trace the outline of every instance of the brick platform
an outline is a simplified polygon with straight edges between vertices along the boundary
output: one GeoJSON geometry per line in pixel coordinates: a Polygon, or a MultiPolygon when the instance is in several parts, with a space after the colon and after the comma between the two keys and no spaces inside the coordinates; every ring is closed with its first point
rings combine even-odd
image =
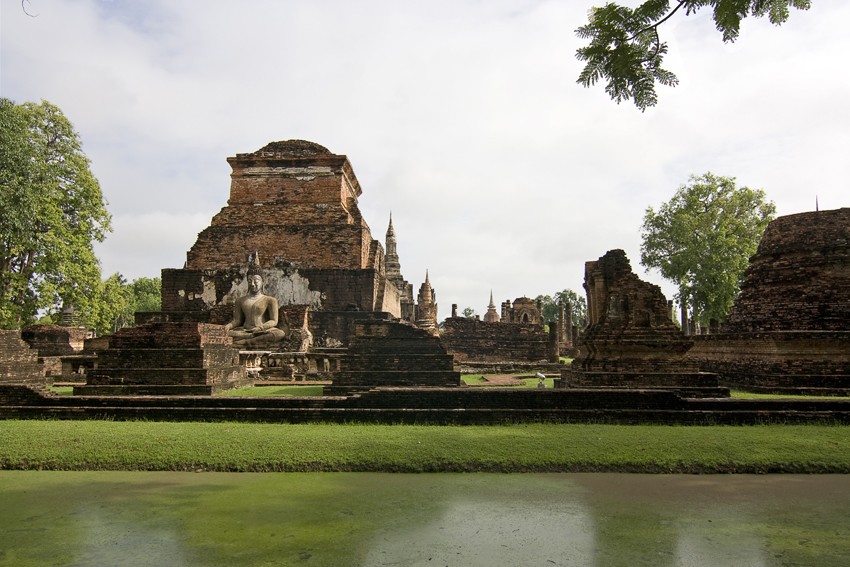
{"type": "Polygon", "coordinates": [[[729,425],[757,424],[768,422],[791,423],[850,423],[850,400],[797,400],[687,399],[669,390],[575,389],[558,390],[479,388],[381,388],[349,396],[256,398],[218,396],[214,397],[133,396],[119,397],[59,396],[22,385],[0,385],[0,419],[143,419],[157,421],[223,421],[301,423],[322,422],[359,422],[393,424],[495,424],[525,422],[582,422],[729,425]]]}
{"type": "Polygon", "coordinates": [[[356,321],[355,326],[355,336],[347,352],[341,359],[341,370],[333,375],[333,385],[325,389],[326,393],[345,394],[381,386],[417,386],[424,387],[447,386],[461,386],[460,373],[453,370],[453,358],[446,351],[438,337],[432,335],[429,331],[396,321],[356,321]]]}
{"type": "Polygon", "coordinates": [[[98,354],[98,367],[87,376],[86,385],[74,387],[74,395],[122,396],[129,395],[209,395],[223,390],[252,385],[251,380],[239,364],[238,351],[233,348],[230,340],[222,326],[201,323],[181,322],[177,323],[154,323],[121,330],[113,336],[111,347],[98,354]]]}

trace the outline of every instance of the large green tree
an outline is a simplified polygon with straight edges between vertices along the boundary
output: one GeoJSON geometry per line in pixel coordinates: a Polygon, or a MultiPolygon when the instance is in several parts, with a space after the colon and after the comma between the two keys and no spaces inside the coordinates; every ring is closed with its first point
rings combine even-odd
{"type": "MultiPolygon", "coordinates": [[[[98,335],[113,333],[124,327],[133,327],[136,312],[161,311],[161,278],[139,278],[130,283],[117,271],[101,282],[93,297],[87,302],[83,308],[75,307],[75,315],[79,322],[96,331],[98,335]]],[[[57,307],[40,319],[39,323],[58,323],[62,317],[62,313],[57,307]]]]}
{"type": "Polygon", "coordinates": [[[96,300],[101,283],[99,262],[93,251],[93,241],[102,241],[112,225],[97,178],[92,175],[77,132],[57,107],[46,101],[17,105],[7,99],[0,99],[0,328],[15,328],[34,321],[39,310],[49,310],[63,303],[78,306],[83,313],[90,311],[90,303],[96,300]]]}
{"type": "Polygon", "coordinates": [[[674,282],[679,288],[676,298],[679,303],[689,306],[697,320],[706,325],[711,318],[724,320],[738,291],[742,275],[748,264],[748,258],[755,254],[765,228],[775,215],[775,205],[766,199],[764,191],[735,186],[735,178],[706,174],[698,177],[691,176],[688,184],[682,185],[672,199],[661,206],[657,212],[650,206],[646,212],[642,228],[641,264],[646,267],[659,269],[663,277],[674,282]]]}
{"type": "Polygon", "coordinates": [[[789,18],[790,7],[805,10],[811,6],[810,0],[679,0],[672,3],[666,0],[647,0],[634,9],[611,3],[589,9],[589,24],[576,29],[579,38],[590,40],[590,44],[577,50],[577,59],[586,63],[576,82],[588,87],[601,80],[607,81],[605,91],[618,103],[632,99],[641,112],[657,103],[655,83],[673,87],[679,82],[675,74],[662,68],[663,58],[667,51],[667,44],[660,39],[658,27],[681,10],[686,16],[705,8],[712,8],[715,23],[725,42],[734,42],[739,35],[741,20],[749,16],[760,17],[767,16],[773,24],[780,25],[789,18]]]}
{"type": "Polygon", "coordinates": [[[82,317],[88,320],[88,325],[97,330],[98,334],[115,333],[121,328],[134,326],[135,312],[160,311],[161,307],[161,278],[138,278],[129,284],[121,274],[116,272],[103,281],[97,301],[91,302],[88,313],[82,313],[82,317]]]}

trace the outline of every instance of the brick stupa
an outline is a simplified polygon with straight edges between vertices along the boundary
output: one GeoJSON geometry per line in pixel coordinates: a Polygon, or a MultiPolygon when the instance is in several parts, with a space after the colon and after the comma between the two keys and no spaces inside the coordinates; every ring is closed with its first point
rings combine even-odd
{"type": "Polygon", "coordinates": [[[696,345],[691,355],[703,368],[719,373],[723,382],[735,387],[758,392],[839,395],[850,395],[850,207],[842,209],[803,213],[779,217],[769,224],[744,276],[741,291],[719,333],[696,337],[696,345]]]}

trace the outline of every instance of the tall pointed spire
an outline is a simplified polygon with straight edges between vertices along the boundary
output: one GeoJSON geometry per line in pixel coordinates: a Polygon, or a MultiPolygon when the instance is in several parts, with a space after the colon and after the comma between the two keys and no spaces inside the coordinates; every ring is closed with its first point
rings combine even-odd
{"type": "Polygon", "coordinates": [[[386,237],[389,240],[392,236],[393,240],[395,238],[395,234],[392,222],[392,214],[390,210],[389,220],[389,224],[387,232],[386,237]]]}
{"type": "Polygon", "coordinates": [[[401,279],[400,263],[397,252],[397,243],[392,221],[391,210],[390,215],[389,223],[386,235],[385,248],[386,246],[386,258],[385,263],[387,276],[397,279],[401,279]]]}
{"type": "Polygon", "coordinates": [[[496,310],[494,302],[492,288],[491,291],[490,302],[487,310],[482,321],[490,323],[498,323],[500,320],[500,316],[496,310]]]}

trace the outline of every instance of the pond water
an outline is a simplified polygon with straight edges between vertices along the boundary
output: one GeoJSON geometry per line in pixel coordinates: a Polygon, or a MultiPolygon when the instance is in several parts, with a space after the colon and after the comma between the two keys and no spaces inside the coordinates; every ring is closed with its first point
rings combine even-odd
{"type": "Polygon", "coordinates": [[[765,476],[709,475],[541,474],[223,473],[119,472],[40,472],[0,471],[0,566],[289,566],[601,566],[842,566],[850,565],[850,475],[787,475],[765,476]]]}

